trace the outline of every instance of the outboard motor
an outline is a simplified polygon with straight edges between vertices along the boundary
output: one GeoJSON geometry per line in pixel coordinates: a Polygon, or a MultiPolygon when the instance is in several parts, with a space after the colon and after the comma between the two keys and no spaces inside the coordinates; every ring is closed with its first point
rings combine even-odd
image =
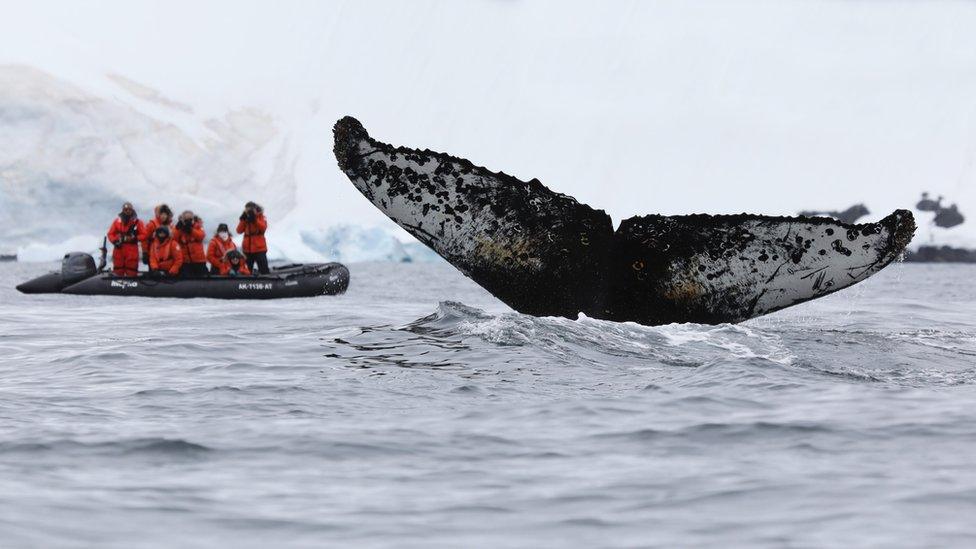
{"type": "Polygon", "coordinates": [[[86,253],[78,252],[70,252],[63,257],[60,271],[54,271],[23,283],[16,287],[20,292],[29,294],[48,293],[60,293],[63,289],[80,281],[96,275],[99,271],[92,256],[86,253]]]}
{"type": "Polygon", "coordinates": [[[64,287],[95,275],[97,272],[95,261],[91,255],[81,252],[71,252],[66,254],[62,260],[61,275],[62,283],[64,287]]]}

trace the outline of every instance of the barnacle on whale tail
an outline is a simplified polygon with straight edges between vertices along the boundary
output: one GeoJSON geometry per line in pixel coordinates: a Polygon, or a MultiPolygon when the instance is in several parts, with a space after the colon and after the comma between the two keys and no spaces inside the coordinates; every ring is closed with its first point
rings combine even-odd
{"type": "Polygon", "coordinates": [[[443,153],[393,146],[374,140],[356,119],[346,116],[334,126],[334,152],[340,169],[377,208],[476,282],[517,311],[532,315],[576,317],[581,312],[593,318],[654,324],[677,322],[723,323],[737,322],[822,296],[864,280],[901,255],[916,230],[911,212],[900,209],[876,223],[847,224],[823,217],[777,217],[745,214],[735,215],[638,216],[623,221],[615,232],[609,215],[551,190],[537,180],[523,181],[443,153]]]}

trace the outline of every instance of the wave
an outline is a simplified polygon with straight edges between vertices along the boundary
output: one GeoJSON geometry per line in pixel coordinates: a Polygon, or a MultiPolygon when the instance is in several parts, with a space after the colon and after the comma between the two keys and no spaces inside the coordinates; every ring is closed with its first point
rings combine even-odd
{"type": "MultiPolygon", "coordinates": [[[[970,332],[927,330],[908,332],[833,330],[790,322],[763,322],[761,326],[677,324],[653,326],[599,320],[582,316],[577,319],[532,316],[515,313],[492,314],[456,301],[441,302],[433,313],[402,326],[376,325],[325,335],[330,348],[327,358],[341,359],[345,365],[372,369],[393,367],[459,371],[467,375],[543,371],[552,364],[579,369],[581,378],[595,381],[624,379],[622,372],[637,373],[644,390],[655,390],[663,386],[710,386],[747,385],[767,391],[791,388],[826,378],[842,383],[908,386],[976,384],[976,370],[971,359],[976,350],[976,337],[970,332]],[[927,356],[926,362],[878,360],[879,356],[893,356],[927,356]],[[836,352],[825,353],[816,341],[837,340],[836,352]],[[687,370],[686,374],[675,374],[675,368],[687,370]],[[655,382],[663,376],[667,383],[655,382]]],[[[456,392],[465,393],[464,384],[456,392]]]]}
{"type": "Polygon", "coordinates": [[[403,326],[374,326],[359,328],[356,333],[332,339],[335,349],[333,357],[348,360],[357,367],[375,367],[387,365],[415,368],[446,369],[465,369],[491,363],[495,357],[489,354],[495,346],[510,348],[500,357],[504,362],[530,364],[535,362],[558,363],[570,366],[589,365],[604,368],[667,366],[699,367],[733,358],[778,367],[790,365],[794,357],[776,336],[743,326],[680,324],[652,327],[631,323],[617,323],[580,316],[577,320],[552,317],[536,317],[515,313],[493,315],[458,302],[447,301],[439,304],[435,312],[403,326]]]}
{"type": "Polygon", "coordinates": [[[177,438],[150,437],[130,439],[88,442],[84,442],[72,439],[64,439],[42,442],[12,442],[0,443],[0,454],[21,453],[45,453],[50,452],[58,454],[69,453],[88,453],[104,455],[151,455],[192,456],[212,451],[211,447],[177,438]]]}
{"type": "Polygon", "coordinates": [[[711,439],[715,443],[727,441],[741,443],[744,439],[771,437],[777,439],[793,437],[802,438],[836,432],[835,428],[825,423],[805,422],[744,421],[739,423],[727,422],[697,423],[672,429],[660,429],[644,428],[595,434],[590,436],[595,440],[621,442],[638,442],[668,438],[703,440],[711,439]]]}
{"type": "Polygon", "coordinates": [[[802,348],[812,337],[814,343],[833,340],[838,349],[836,354],[805,353],[794,363],[799,369],[841,380],[863,383],[879,383],[911,387],[974,385],[976,381],[976,363],[972,360],[976,353],[976,334],[970,331],[950,329],[874,330],[853,328],[813,330],[787,326],[781,329],[780,335],[788,344],[802,348]]]}

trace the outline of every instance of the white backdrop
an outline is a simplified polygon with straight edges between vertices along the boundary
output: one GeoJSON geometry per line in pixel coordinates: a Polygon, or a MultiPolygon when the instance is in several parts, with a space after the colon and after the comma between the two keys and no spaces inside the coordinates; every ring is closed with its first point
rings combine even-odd
{"type": "MultiPolygon", "coordinates": [[[[536,177],[550,187],[608,211],[616,219],[642,213],[741,212],[788,214],[811,208],[841,209],[863,200],[877,215],[913,204],[922,189],[956,200],[973,221],[949,233],[951,242],[976,236],[976,3],[965,1],[751,1],[569,2],[565,1],[279,2],[210,1],[26,2],[3,0],[0,22],[0,63],[29,64],[101,98],[136,104],[111,73],[158,91],[158,98],[187,108],[166,119],[199,141],[214,138],[207,122],[236,109],[253,108],[272,117],[278,148],[286,142],[293,181],[270,180],[262,167],[246,193],[289,209],[287,223],[315,227],[344,222],[370,225],[384,220],[337,171],[331,152],[331,124],[344,113],[358,117],[375,137],[394,143],[446,151],[525,179],[536,177]]],[[[199,181],[201,203],[227,190],[199,181]]],[[[144,105],[142,114],[165,116],[144,105]]]]}

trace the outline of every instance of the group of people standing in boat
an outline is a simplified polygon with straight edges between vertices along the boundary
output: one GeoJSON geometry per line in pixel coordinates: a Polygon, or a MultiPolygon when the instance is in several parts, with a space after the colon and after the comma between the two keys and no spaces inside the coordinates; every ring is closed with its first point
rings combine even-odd
{"type": "Polygon", "coordinates": [[[162,276],[175,277],[203,277],[208,275],[235,276],[250,275],[255,268],[262,274],[268,274],[267,243],[264,235],[268,226],[262,207],[254,202],[246,203],[235,232],[243,235],[242,247],[238,249],[226,223],[219,224],[205,251],[204,244],[206,237],[202,219],[189,210],[183,212],[175,219],[171,208],[165,204],[156,205],[154,218],[144,224],[139,218],[132,204],[126,201],[119,215],[108,230],[107,237],[113,245],[113,273],[118,276],[133,277],[138,275],[140,260],[149,267],[149,272],[162,276]]]}

